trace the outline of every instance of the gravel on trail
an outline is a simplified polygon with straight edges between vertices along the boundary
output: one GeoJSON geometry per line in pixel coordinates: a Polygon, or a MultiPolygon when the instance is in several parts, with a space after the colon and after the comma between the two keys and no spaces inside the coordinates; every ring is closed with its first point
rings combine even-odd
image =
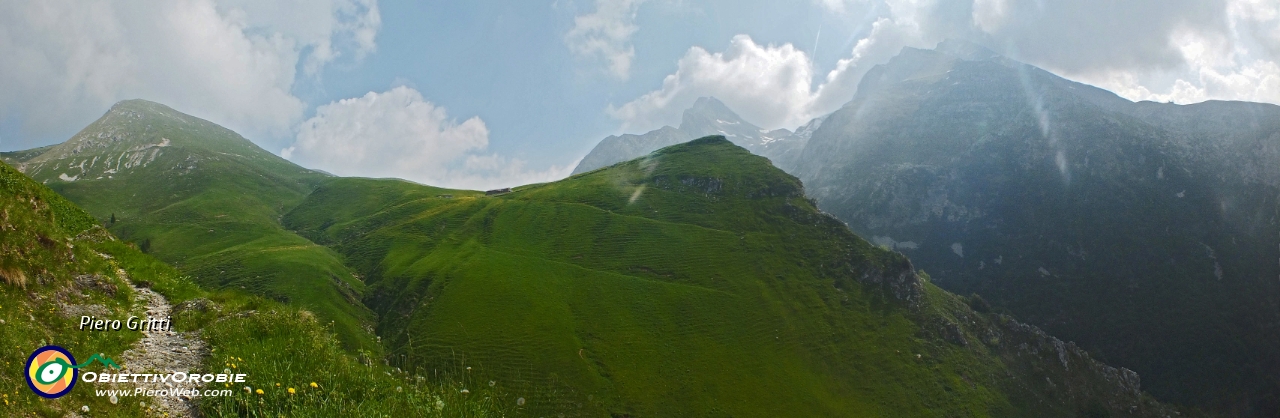
{"type": "MultiPolygon", "coordinates": [[[[171,330],[143,330],[143,337],[131,348],[123,353],[118,362],[124,373],[157,373],[192,372],[200,370],[202,359],[207,354],[207,345],[194,333],[183,333],[171,330]]],[[[186,396],[155,396],[147,403],[155,416],[183,417],[200,417],[195,400],[186,396]]],[[[164,297],[150,289],[133,286],[135,300],[145,307],[145,313],[137,315],[141,317],[164,318],[171,316],[172,307],[164,297]]],[[[117,385],[119,389],[141,388],[151,390],[202,388],[203,384],[163,382],[138,382],[117,385]]]]}

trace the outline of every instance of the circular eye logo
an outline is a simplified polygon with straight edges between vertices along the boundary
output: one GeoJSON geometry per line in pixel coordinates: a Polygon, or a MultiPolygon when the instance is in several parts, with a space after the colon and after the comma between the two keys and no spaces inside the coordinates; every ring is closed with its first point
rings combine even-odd
{"type": "Polygon", "coordinates": [[[26,381],[33,392],[46,398],[57,398],[66,394],[74,387],[78,373],[75,367],[75,360],[71,353],[62,347],[50,345],[35,350],[28,359],[26,365],[26,381]]]}

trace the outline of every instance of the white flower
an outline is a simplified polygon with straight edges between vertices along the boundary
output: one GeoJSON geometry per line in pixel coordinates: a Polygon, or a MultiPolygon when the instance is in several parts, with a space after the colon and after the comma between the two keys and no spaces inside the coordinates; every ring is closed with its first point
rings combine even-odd
{"type": "Polygon", "coordinates": [[[523,406],[524,405],[526,401],[525,398],[521,397],[520,397],[516,400],[516,404],[519,406],[523,406]]]}
{"type": "Polygon", "coordinates": [[[89,406],[85,405],[83,405],[81,409],[82,412],[88,413],[90,410],[89,406]]]}
{"type": "Polygon", "coordinates": [[[116,395],[113,394],[109,399],[109,402],[114,405],[118,403],[118,399],[116,395]]]}
{"type": "Polygon", "coordinates": [[[435,406],[436,410],[439,411],[443,409],[445,405],[443,401],[444,400],[436,399],[435,406]]]}

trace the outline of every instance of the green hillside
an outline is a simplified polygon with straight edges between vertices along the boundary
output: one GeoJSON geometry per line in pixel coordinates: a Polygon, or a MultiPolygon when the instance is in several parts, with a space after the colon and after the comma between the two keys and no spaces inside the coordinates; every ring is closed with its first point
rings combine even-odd
{"type": "Polygon", "coordinates": [[[209,289],[238,289],[309,309],[332,322],[347,347],[376,350],[378,346],[367,328],[373,317],[360,303],[364,283],[355,277],[336,254],[280,227],[278,219],[328,175],[302,168],[265,151],[230,130],[152,102],[133,100],[117,103],[105,115],[62,144],[32,152],[9,153],[4,156],[26,174],[52,188],[104,222],[113,233],[174,266],[209,289]]]}
{"type": "Polygon", "coordinates": [[[559,412],[582,416],[1094,416],[1126,414],[1160,416],[1172,412],[1140,393],[1137,374],[1096,363],[1083,351],[1005,316],[974,312],[968,304],[984,307],[980,299],[966,300],[937,289],[903,255],[874,247],[805,199],[801,182],[718,136],[663,149],[643,158],[547,184],[527,186],[501,196],[442,190],[394,180],[328,179],[282,220],[287,227],[342,254],[369,286],[364,302],[379,314],[378,330],[392,365],[429,375],[460,361],[475,368],[474,376],[529,399],[528,414],[559,412]]]}
{"type": "MultiPolygon", "coordinates": [[[[142,410],[135,401],[110,406],[107,399],[93,396],[93,389],[106,386],[80,381],[70,394],[55,400],[45,400],[32,393],[20,372],[32,351],[45,345],[59,345],[82,357],[76,359],[83,362],[88,353],[104,353],[109,358],[116,358],[142,335],[137,331],[88,332],[77,330],[81,314],[103,317],[126,317],[140,308],[133,302],[133,292],[125,275],[134,273],[145,276],[147,272],[133,263],[136,251],[117,241],[89,215],[52,191],[33,182],[8,165],[0,164],[0,319],[0,362],[13,373],[0,374],[1,416],[59,416],[85,406],[95,410],[111,407],[103,416],[138,416],[142,410]]],[[[176,295],[194,291],[194,285],[176,280],[156,280],[156,286],[176,295]]],[[[101,372],[104,366],[96,364],[85,367],[85,371],[101,372]]]]}
{"type": "MultiPolygon", "coordinates": [[[[156,409],[153,397],[95,397],[95,389],[131,389],[80,380],[68,395],[54,400],[43,399],[30,391],[20,371],[32,350],[50,344],[66,347],[82,363],[90,353],[101,353],[127,367],[120,354],[138,343],[141,334],[135,331],[86,332],[77,329],[80,314],[120,320],[130,315],[143,315],[146,306],[135,301],[131,283],[151,287],[177,306],[173,322],[177,332],[197,332],[210,348],[201,354],[204,373],[220,373],[235,361],[237,371],[248,374],[247,385],[264,391],[248,393],[236,387],[232,396],[205,398],[197,405],[205,416],[402,416],[469,417],[503,416],[515,409],[515,400],[503,398],[500,389],[476,385],[464,376],[450,374],[429,380],[408,375],[350,354],[341,348],[332,328],[317,320],[312,313],[238,291],[205,292],[180,272],[111,236],[91,215],[7,165],[0,162],[0,347],[0,362],[13,373],[0,373],[0,416],[101,416],[108,417],[169,416],[156,409]],[[472,395],[460,391],[469,387],[472,395]]],[[[106,366],[91,364],[81,371],[102,372],[106,366]]]]}

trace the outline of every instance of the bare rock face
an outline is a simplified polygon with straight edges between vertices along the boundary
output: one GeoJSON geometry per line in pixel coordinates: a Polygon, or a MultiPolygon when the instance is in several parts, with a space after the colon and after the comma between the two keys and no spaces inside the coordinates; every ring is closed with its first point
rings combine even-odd
{"type": "Polygon", "coordinates": [[[1274,337],[1280,314],[1280,157],[1280,106],[1224,101],[1185,105],[1129,101],[1101,89],[1067,80],[972,45],[949,41],[932,50],[906,48],[898,57],[866,74],[853,101],[831,115],[812,134],[791,173],[799,177],[820,208],[846,222],[854,232],[905,254],[939,286],[958,294],[975,293],[1024,320],[1142,374],[1156,397],[1239,415],[1280,415],[1280,383],[1270,376],[1280,375],[1280,341],[1274,337]]]}

